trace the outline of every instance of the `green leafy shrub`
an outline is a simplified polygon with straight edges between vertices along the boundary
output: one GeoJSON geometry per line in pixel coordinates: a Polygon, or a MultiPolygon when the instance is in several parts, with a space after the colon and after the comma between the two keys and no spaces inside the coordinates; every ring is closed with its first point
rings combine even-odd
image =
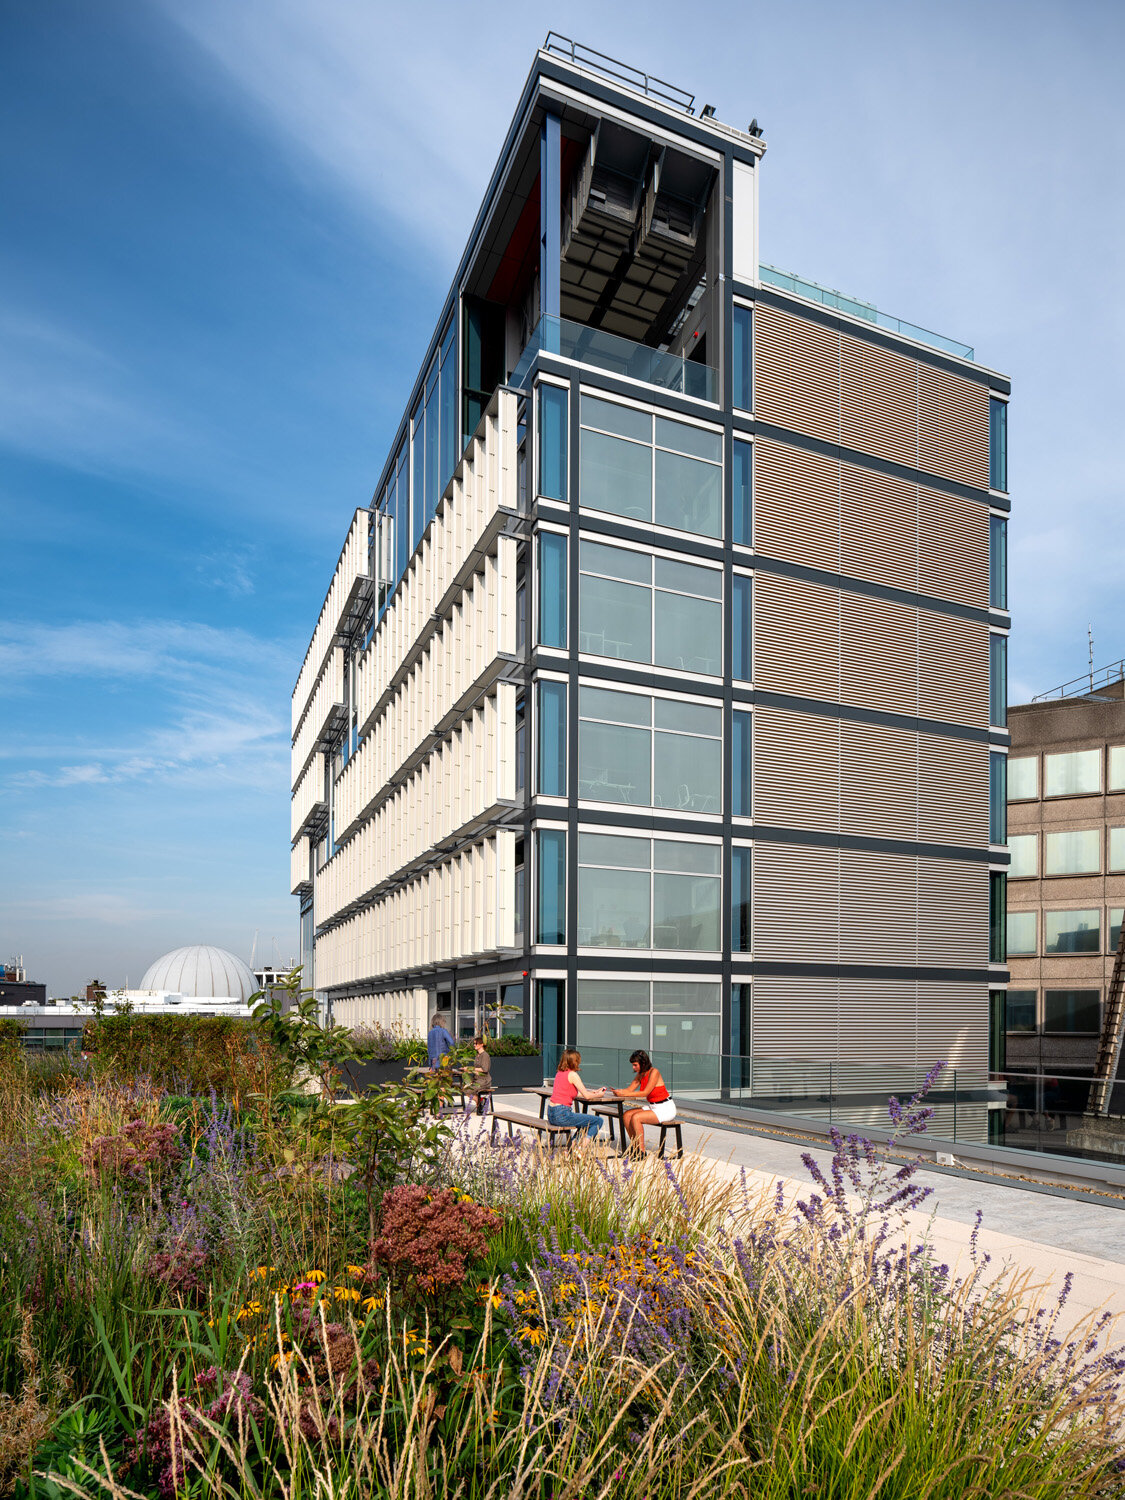
{"type": "Polygon", "coordinates": [[[540,1055],[540,1046],[528,1038],[520,1035],[503,1035],[499,1038],[485,1037],[485,1050],[491,1056],[518,1056],[531,1057],[540,1055]]]}
{"type": "Polygon", "coordinates": [[[237,1102],[243,1094],[272,1092],[272,1080],[279,1066],[275,1043],[259,1024],[229,1016],[171,1015],[144,1015],[121,1013],[91,1017],[84,1027],[82,1050],[94,1059],[95,1066],[122,1079],[147,1077],[160,1086],[173,1089],[180,1094],[207,1094],[211,1089],[237,1102]]]}

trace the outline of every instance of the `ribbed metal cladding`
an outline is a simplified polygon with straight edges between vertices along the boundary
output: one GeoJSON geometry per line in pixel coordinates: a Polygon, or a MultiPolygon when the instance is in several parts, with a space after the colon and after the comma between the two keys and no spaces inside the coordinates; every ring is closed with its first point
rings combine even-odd
{"type": "MultiPolygon", "coordinates": [[[[758,1057],[784,1059],[804,1058],[817,1059],[815,1079],[827,1081],[827,1062],[838,1057],[838,981],[834,979],[781,976],[762,976],[754,980],[752,1019],[753,1052],[755,1057],[755,1088],[765,1088],[767,1075],[759,1074],[758,1057]]],[[[780,1092],[793,1093],[797,1081],[787,1074],[779,1079],[780,1092]]]]}
{"type": "Polygon", "coordinates": [[[914,715],[918,701],[918,610],[900,603],[841,591],[840,597],[840,700],[848,704],[914,715]]]}
{"type": "Polygon", "coordinates": [[[753,800],[755,820],[768,824],[822,831],[839,831],[839,788],[840,724],[836,719],[758,706],[753,715],[753,800]]]}
{"type": "Polygon", "coordinates": [[[904,590],[915,591],[918,585],[917,485],[847,464],[840,464],[841,535],[840,542],[840,573],[904,590]]]}
{"type": "Polygon", "coordinates": [[[839,851],[810,845],[792,846],[760,841],[755,847],[753,874],[754,925],[753,946],[755,958],[778,961],[835,962],[839,953],[839,851]]]}
{"type": "Polygon", "coordinates": [[[987,727],[989,716],[989,664],[988,627],[986,623],[922,610],[917,612],[918,632],[918,716],[978,727],[987,727]]]}
{"type": "Polygon", "coordinates": [[[769,305],[759,304],[755,311],[754,336],[754,414],[764,421],[836,443],[840,441],[840,346],[838,333],[769,305]]]}
{"type": "Polygon", "coordinates": [[[924,363],[919,363],[919,467],[925,471],[981,488],[987,488],[989,483],[989,394],[986,386],[924,363]]]}
{"type": "Polygon", "coordinates": [[[970,968],[982,968],[988,964],[988,922],[989,878],[987,866],[962,860],[919,860],[917,905],[919,953],[925,963],[970,968]]]}
{"type": "MultiPolygon", "coordinates": [[[[987,1014],[987,986],[961,983],[919,982],[917,987],[918,1045],[919,1066],[928,1069],[938,1062],[945,1062],[948,1070],[958,1069],[957,1085],[959,1089],[983,1082],[988,1068],[988,1028],[981,1023],[982,1014],[987,1014]]],[[[942,1080],[944,1086],[952,1086],[953,1078],[948,1072],[942,1080]]],[[[971,1124],[961,1116],[962,1127],[971,1124]]]]}
{"type": "Polygon", "coordinates": [[[916,986],[915,981],[843,978],[839,980],[838,1021],[838,1058],[841,1063],[853,1065],[853,1071],[840,1078],[838,1086],[843,1090],[888,1087],[885,1068],[896,1065],[914,1069],[918,1064],[916,1013],[916,986]],[[864,1064],[872,1065],[869,1070],[855,1066],[864,1064]]]}
{"type": "Polygon", "coordinates": [[[756,438],[754,445],[754,537],[756,550],[767,555],[836,573],[840,570],[840,461],[764,438],[756,438]]]}
{"type": "Polygon", "coordinates": [[[923,486],[918,486],[918,588],[920,592],[982,608],[989,606],[989,513],[980,502],[964,496],[935,491],[923,486]]]}
{"type": "Polygon", "coordinates": [[[911,855],[894,855],[844,849],[840,853],[840,958],[842,962],[912,965],[917,961],[918,945],[916,910],[917,858],[911,855]]]}
{"type": "Polygon", "coordinates": [[[759,571],[755,574],[754,601],[754,681],[756,687],[838,702],[840,690],[840,591],[820,584],[759,571]]]}
{"type": "Polygon", "coordinates": [[[884,726],[842,721],[840,727],[840,832],[914,841],[917,837],[917,735],[912,731],[884,726]]]}
{"type": "Polygon", "coordinates": [[[912,467],[918,464],[918,420],[917,361],[846,335],[842,335],[840,360],[842,417],[841,422],[841,441],[846,446],[912,467]]]}
{"type": "Polygon", "coordinates": [[[918,737],[918,839],[980,848],[988,844],[989,833],[988,802],[989,750],[986,743],[960,740],[922,733],[918,737]]]}

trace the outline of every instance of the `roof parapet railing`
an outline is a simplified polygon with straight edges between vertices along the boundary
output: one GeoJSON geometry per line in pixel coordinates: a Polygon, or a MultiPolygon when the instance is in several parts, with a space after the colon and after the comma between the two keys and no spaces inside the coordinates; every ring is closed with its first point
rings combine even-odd
{"type": "Polygon", "coordinates": [[[638,90],[649,97],[683,110],[689,114],[694,114],[695,95],[610,56],[606,55],[551,30],[542,46],[544,51],[568,58],[573,65],[594,70],[611,79],[638,90]]]}
{"type": "Polygon", "coordinates": [[[1125,679],[1125,658],[1096,671],[1092,670],[1055,688],[1033,697],[1030,702],[1036,703],[1059,699],[1074,698],[1093,695],[1101,687],[1108,687],[1125,679]]]}

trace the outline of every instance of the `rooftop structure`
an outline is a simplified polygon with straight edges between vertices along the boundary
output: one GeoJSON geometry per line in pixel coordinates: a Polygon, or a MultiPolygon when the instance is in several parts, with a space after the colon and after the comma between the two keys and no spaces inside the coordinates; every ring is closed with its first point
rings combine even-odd
{"type": "Polygon", "coordinates": [[[138,990],[179,994],[192,998],[231,997],[244,1002],[260,988],[254,974],[244,961],[228,951],[208,945],[192,945],[173,950],[150,965],[143,977],[138,990]]]}
{"type": "Polygon", "coordinates": [[[1006,378],[973,362],[971,349],[759,265],[757,188],[766,146],[759,129],[728,126],[686,92],[552,35],[535,59],[370,505],[355,512],[293,693],[292,881],[301,902],[304,973],[340,1020],[424,1020],[433,1008],[449,1009],[462,1035],[507,1002],[544,1046],[638,1046],[693,1059],[676,1077],[718,1088],[731,1056],[931,1065],[988,1073],[990,984],[1003,984],[1003,764],[1006,751],[1006,378]]]}

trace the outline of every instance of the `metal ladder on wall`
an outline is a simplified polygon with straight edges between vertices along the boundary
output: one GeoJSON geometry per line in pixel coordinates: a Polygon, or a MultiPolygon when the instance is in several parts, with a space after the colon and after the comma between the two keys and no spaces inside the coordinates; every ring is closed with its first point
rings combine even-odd
{"type": "Polygon", "coordinates": [[[1123,921],[1107,998],[1094,1074],[1094,1080],[1090,1101],[1090,1113],[1097,1115],[1108,1115],[1118,1071],[1125,1034],[1125,921],[1123,921]]]}

